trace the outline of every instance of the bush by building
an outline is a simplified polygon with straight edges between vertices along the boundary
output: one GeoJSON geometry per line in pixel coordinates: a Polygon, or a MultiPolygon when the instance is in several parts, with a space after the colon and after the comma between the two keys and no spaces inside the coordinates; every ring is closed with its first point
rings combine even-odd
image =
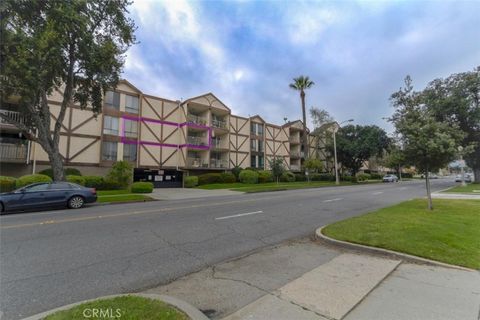
{"type": "Polygon", "coordinates": [[[85,180],[85,187],[100,189],[102,189],[102,187],[104,183],[104,178],[100,176],[83,176],[83,177],[85,180]]]}
{"type": "Polygon", "coordinates": [[[362,181],[366,181],[371,179],[371,175],[366,173],[360,173],[356,175],[357,181],[362,182],[362,181]]]}
{"type": "Polygon", "coordinates": [[[378,173],[371,173],[370,176],[371,179],[374,180],[379,180],[383,179],[383,175],[378,173]]]}
{"type": "Polygon", "coordinates": [[[262,183],[273,182],[273,175],[271,171],[261,170],[259,171],[258,172],[258,183],[262,183]]]}
{"type": "Polygon", "coordinates": [[[244,169],[239,166],[235,166],[232,170],[232,172],[236,178],[237,181],[239,181],[239,176],[240,172],[244,169]]]}
{"type": "Polygon", "coordinates": [[[49,176],[41,174],[34,174],[30,175],[25,175],[21,177],[16,180],[16,188],[20,188],[30,184],[44,182],[52,182],[52,180],[49,176]]]}
{"type": "Polygon", "coordinates": [[[220,173],[220,182],[223,183],[235,183],[237,180],[234,174],[229,172],[224,172],[226,173],[220,173]]]}
{"type": "Polygon", "coordinates": [[[221,182],[220,173],[207,173],[198,176],[198,185],[202,185],[215,183],[219,183],[221,182]]]}
{"type": "Polygon", "coordinates": [[[199,181],[198,176],[186,176],[184,182],[184,187],[188,188],[192,188],[198,185],[199,183],[199,181]]]}
{"type": "Polygon", "coordinates": [[[116,183],[120,185],[124,188],[126,188],[132,183],[133,173],[133,167],[129,162],[125,161],[119,161],[114,163],[112,167],[107,175],[105,180],[108,180],[116,183]]]}
{"type": "Polygon", "coordinates": [[[83,176],[73,175],[67,175],[66,177],[66,181],[78,184],[84,186],[85,186],[86,182],[86,180],[83,176]]]}
{"type": "Polygon", "coordinates": [[[131,186],[131,192],[134,193],[152,193],[153,191],[154,186],[153,183],[149,182],[133,182],[131,186]]]}
{"type": "Polygon", "coordinates": [[[297,174],[299,173],[295,174],[295,181],[307,181],[307,178],[305,174],[297,174]]]}
{"type": "Polygon", "coordinates": [[[4,176],[0,176],[0,192],[8,192],[12,191],[16,189],[16,179],[12,177],[4,176]]]}
{"type": "Polygon", "coordinates": [[[98,189],[99,190],[119,190],[127,188],[122,184],[117,181],[106,179],[105,178],[102,184],[98,189]]]}
{"type": "MultiPolygon", "coordinates": [[[[82,176],[81,172],[78,169],[74,168],[65,168],[64,170],[64,174],[65,176],[69,175],[82,176]]],[[[53,179],[53,172],[52,168],[47,168],[49,169],[45,169],[39,172],[39,174],[47,175],[48,176],[52,179],[53,179]]]]}
{"type": "Polygon", "coordinates": [[[280,181],[285,182],[294,182],[295,180],[295,174],[289,171],[287,171],[282,174],[280,178],[280,181]]]}
{"type": "Polygon", "coordinates": [[[258,183],[258,178],[259,176],[257,172],[252,170],[249,170],[245,169],[239,174],[239,178],[240,182],[248,184],[254,184],[258,183]]]}

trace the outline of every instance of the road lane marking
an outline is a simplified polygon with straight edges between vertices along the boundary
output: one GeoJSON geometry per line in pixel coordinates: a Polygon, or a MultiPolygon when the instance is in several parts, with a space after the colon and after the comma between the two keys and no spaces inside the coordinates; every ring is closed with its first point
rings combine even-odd
{"type": "Polygon", "coordinates": [[[372,195],[378,195],[384,193],[381,191],[379,192],[373,192],[372,195]]]}
{"type": "Polygon", "coordinates": [[[263,213],[263,211],[254,211],[256,212],[252,212],[239,214],[227,216],[215,218],[215,220],[222,220],[232,218],[246,216],[261,213],[263,213]]]}
{"type": "Polygon", "coordinates": [[[332,202],[336,201],[343,200],[343,198],[333,198],[335,199],[330,199],[322,201],[323,202],[332,202]]]}

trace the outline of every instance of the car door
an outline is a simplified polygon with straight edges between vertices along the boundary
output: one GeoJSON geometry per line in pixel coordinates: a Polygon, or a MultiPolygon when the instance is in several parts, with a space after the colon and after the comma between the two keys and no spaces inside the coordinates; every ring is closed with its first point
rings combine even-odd
{"type": "Polygon", "coordinates": [[[40,183],[38,184],[34,184],[21,189],[16,192],[16,196],[9,204],[9,209],[27,209],[46,204],[47,200],[46,197],[46,193],[49,187],[49,183],[40,183]]]}
{"type": "Polygon", "coordinates": [[[65,205],[71,193],[72,189],[69,183],[52,183],[49,188],[48,193],[48,203],[52,205],[65,205]]]}

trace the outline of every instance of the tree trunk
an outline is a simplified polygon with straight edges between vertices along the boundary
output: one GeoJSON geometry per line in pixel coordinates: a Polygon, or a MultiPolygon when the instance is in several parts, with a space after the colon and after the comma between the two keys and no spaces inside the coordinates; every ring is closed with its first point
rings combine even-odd
{"type": "Polygon", "coordinates": [[[480,183],[480,167],[476,167],[478,168],[473,168],[474,176],[474,183],[480,183]]]}
{"type": "Polygon", "coordinates": [[[306,118],[305,98],[305,92],[302,90],[300,94],[301,98],[302,109],[303,125],[303,140],[304,152],[304,156],[305,160],[308,159],[309,154],[308,141],[307,131],[306,118]]]}
{"type": "Polygon", "coordinates": [[[51,165],[53,173],[53,180],[56,181],[65,181],[64,171],[63,164],[63,160],[58,150],[53,150],[53,152],[49,153],[49,158],[51,165]]]}
{"type": "Polygon", "coordinates": [[[426,188],[427,191],[428,207],[429,210],[433,210],[433,205],[431,196],[430,181],[428,169],[425,174],[426,188]]]}

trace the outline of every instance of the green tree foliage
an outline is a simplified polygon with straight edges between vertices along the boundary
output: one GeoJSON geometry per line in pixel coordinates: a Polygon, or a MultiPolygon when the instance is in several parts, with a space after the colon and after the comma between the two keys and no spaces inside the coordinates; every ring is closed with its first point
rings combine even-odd
{"type": "MultiPolygon", "coordinates": [[[[367,126],[355,125],[348,125],[338,129],[336,134],[337,152],[337,156],[338,162],[351,171],[353,177],[355,176],[365,161],[374,156],[382,156],[384,151],[388,149],[390,144],[390,140],[384,130],[374,125],[367,126]]],[[[332,155],[334,151],[333,142],[330,138],[327,147],[332,155]]]]}
{"type": "Polygon", "coordinates": [[[390,119],[394,124],[403,146],[403,152],[406,161],[416,166],[417,170],[424,173],[426,177],[426,184],[429,208],[433,209],[431,197],[429,178],[429,172],[436,171],[445,166],[455,158],[457,151],[457,144],[464,137],[457,125],[439,121],[435,117],[429,108],[425,103],[425,97],[423,93],[414,92],[411,79],[408,75],[405,80],[405,87],[392,94],[391,99],[392,104],[395,109],[394,115],[390,119]]]}
{"type": "Polygon", "coordinates": [[[424,102],[432,113],[436,120],[447,123],[452,126],[458,127],[464,134],[463,140],[460,143],[467,151],[464,156],[468,165],[475,171],[475,182],[480,183],[480,65],[474,71],[454,74],[444,79],[436,79],[430,83],[422,93],[424,98],[424,102]]]}
{"type": "Polygon", "coordinates": [[[106,177],[106,181],[110,181],[120,185],[125,188],[129,186],[132,182],[133,174],[133,168],[131,164],[127,161],[117,161],[112,167],[106,177]]]}
{"type": "Polygon", "coordinates": [[[101,112],[103,92],[108,88],[116,86],[124,63],[124,55],[129,46],[135,42],[133,21],[127,15],[128,0],[65,1],[61,0],[43,1],[19,0],[4,0],[0,6],[0,30],[2,37],[0,48],[0,56],[2,63],[0,79],[0,91],[2,102],[8,101],[12,96],[19,96],[18,109],[25,118],[25,122],[19,122],[5,115],[0,115],[6,121],[16,126],[30,139],[37,141],[47,153],[53,170],[54,180],[60,181],[65,179],[63,168],[63,160],[59,150],[60,131],[69,105],[77,102],[83,109],[89,104],[93,109],[94,114],[101,112]],[[54,122],[51,127],[50,108],[48,104],[48,96],[56,91],[61,94],[63,98],[54,122]],[[33,133],[38,131],[38,137],[33,133]]]}
{"type": "Polygon", "coordinates": [[[269,159],[269,166],[272,173],[272,175],[275,179],[278,184],[280,178],[282,175],[286,170],[284,164],[283,159],[278,157],[274,157],[273,159],[269,159]]]}
{"type": "Polygon", "coordinates": [[[309,172],[315,173],[320,172],[322,171],[324,167],[322,161],[318,159],[314,158],[310,158],[304,161],[304,165],[305,169],[309,172]]]}
{"type": "Polygon", "coordinates": [[[308,139],[306,121],[305,92],[305,90],[311,88],[314,84],[314,82],[310,80],[308,76],[303,76],[303,75],[293,79],[293,82],[288,86],[291,88],[300,92],[301,104],[302,111],[303,127],[303,141],[302,143],[304,147],[306,157],[308,157],[308,139]]]}

